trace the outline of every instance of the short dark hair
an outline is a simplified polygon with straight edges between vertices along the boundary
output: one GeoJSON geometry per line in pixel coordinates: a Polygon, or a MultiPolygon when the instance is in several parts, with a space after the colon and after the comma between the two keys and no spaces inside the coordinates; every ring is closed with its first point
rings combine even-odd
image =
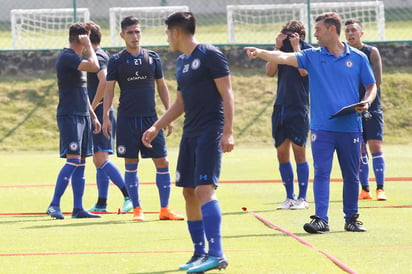
{"type": "Polygon", "coordinates": [[[69,31],[69,42],[72,43],[79,43],[79,35],[85,35],[83,34],[89,35],[89,28],[86,23],[78,22],[71,24],[69,31]]]}
{"type": "Polygon", "coordinates": [[[127,27],[140,24],[139,20],[134,16],[130,16],[123,18],[123,20],[121,22],[121,30],[124,31],[127,27]]]}
{"type": "Polygon", "coordinates": [[[284,34],[285,34],[288,32],[298,33],[299,34],[299,38],[304,39],[306,35],[305,28],[302,22],[294,20],[290,20],[292,21],[288,21],[282,28],[281,32],[284,34]]]}
{"type": "Polygon", "coordinates": [[[96,24],[96,23],[92,21],[85,22],[88,26],[90,30],[90,40],[92,44],[100,45],[102,35],[100,26],[96,24]]]}
{"type": "Polygon", "coordinates": [[[360,20],[356,19],[352,19],[354,18],[346,20],[344,24],[345,26],[347,25],[354,24],[358,24],[362,29],[362,24],[360,20]]]}
{"type": "Polygon", "coordinates": [[[341,23],[342,21],[340,17],[337,13],[333,12],[325,12],[318,16],[315,20],[315,22],[323,21],[326,26],[328,27],[333,25],[336,27],[336,31],[339,36],[341,32],[341,23]]]}
{"type": "Polygon", "coordinates": [[[165,21],[166,26],[167,25],[168,29],[175,28],[180,28],[183,32],[194,35],[195,34],[196,24],[196,20],[192,12],[178,11],[173,13],[169,15],[165,21]]]}

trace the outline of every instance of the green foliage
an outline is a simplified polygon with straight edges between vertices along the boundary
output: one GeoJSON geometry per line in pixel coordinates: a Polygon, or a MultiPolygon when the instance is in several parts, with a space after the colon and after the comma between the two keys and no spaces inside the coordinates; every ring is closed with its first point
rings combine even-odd
{"type": "MultiPolygon", "coordinates": [[[[56,83],[54,74],[40,77],[3,77],[0,83],[0,118],[2,122],[0,126],[0,150],[57,150],[59,137],[55,117],[58,95],[56,83]]],[[[276,92],[276,78],[270,78],[265,76],[263,67],[261,71],[237,68],[232,71],[232,82],[235,99],[236,110],[234,128],[235,142],[239,145],[259,145],[272,143],[271,130],[271,119],[272,107],[276,92]]],[[[382,88],[382,98],[385,117],[386,134],[385,143],[410,143],[409,133],[412,129],[412,114],[410,110],[410,103],[412,96],[412,77],[408,69],[389,69],[385,72],[382,88]]],[[[183,116],[175,122],[174,133],[167,138],[168,146],[173,147],[178,146],[182,128],[183,116]]],[[[172,71],[167,71],[166,77],[170,92],[172,102],[176,94],[176,82],[172,71]]],[[[160,115],[164,112],[164,108],[159,100],[157,100],[158,111],[160,115]]],[[[117,89],[114,101],[116,106],[119,94],[117,89]]]]}

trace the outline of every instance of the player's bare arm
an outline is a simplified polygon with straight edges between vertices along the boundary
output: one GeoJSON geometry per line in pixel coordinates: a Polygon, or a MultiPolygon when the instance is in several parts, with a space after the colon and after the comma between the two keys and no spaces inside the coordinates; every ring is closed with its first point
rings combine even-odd
{"type": "Polygon", "coordinates": [[[375,77],[376,83],[378,87],[381,85],[382,81],[382,64],[381,57],[379,51],[376,47],[372,47],[370,58],[371,59],[370,61],[373,72],[375,77]]]}
{"type": "Polygon", "coordinates": [[[175,101],[172,105],[150,128],[145,131],[142,137],[142,142],[146,147],[150,148],[152,147],[151,143],[153,140],[158,134],[161,129],[164,128],[183,114],[184,110],[184,104],[182,96],[180,92],[177,92],[176,100],[175,101]]]}
{"type": "Polygon", "coordinates": [[[110,134],[112,131],[112,125],[109,117],[110,109],[112,105],[114,96],[114,92],[116,81],[107,81],[105,90],[104,94],[103,107],[103,118],[102,131],[105,137],[109,139],[110,139],[110,134]]]}
{"type": "Polygon", "coordinates": [[[226,76],[224,77],[218,78],[214,80],[216,84],[218,90],[221,96],[223,101],[224,119],[224,125],[223,134],[221,139],[222,149],[223,152],[229,152],[233,150],[234,146],[233,130],[234,108],[234,98],[232,90],[231,81],[230,76],[226,76]]]}
{"type": "Polygon", "coordinates": [[[95,96],[92,103],[91,102],[92,108],[94,111],[98,105],[102,103],[102,99],[103,99],[106,86],[106,80],[107,70],[105,69],[101,70],[100,70],[97,75],[99,82],[96,92],[95,96]]]}
{"type": "Polygon", "coordinates": [[[82,61],[78,66],[78,70],[82,71],[91,72],[97,72],[100,68],[96,54],[92,46],[88,35],[79,35],[79,41],[82,46],[83,46],[86,53],[87,59],[83,60],[82,61]]]}
{"type": "Polygon", "coordinates": [[[90,116],[92,122],[93,128],[93,133],[96,134],[100,133],[101,129],[101,125],[91,105],[89,98],[86,100],[88,101],[88,105],[90,116]]]}
{"type": "MultiPolygon", "coordinates": [[[[300,45],[300,38],[298,33],[294,33],[292,34],[291,34],[289,39],[294,52],[298,52],[301,50],[300,45]]],[[[298,69],[300,76],[304,77],[308,75],[308,72],[304,69],[298,68],[298,69]]]]}
{"type": "MultiPolygon", "coordinates": [[[[170,107],[170,95],[166,82],[164,78],[159,78],[161,79],[156,79],[156,84],[158,93],[162,103],[165,108],[166,112],[170,107]]],[[[172,133],[173,129],[173,122],[171,122],[164,128],[166,131],[166,136],[168,136],[172,133]]]]}
{"type": "MultiPolygon", "coordinates": [[[[267,62],[266,67],[266,75],[270,77],[274,77],[277,74],[278,70],[278,64],[273,62],[267,62]]],[[[276,38],[275,47],[274,49],[275,51],[279,51],[283,45],[283,40],[288,36],[282,33],[279,33],[277,37],[276,38]]]]}
{"type": "Polygon", "coordinates": [[[270,51],[254,47],[244,47],[244,49],[250,59],[254,59],[259,58],[268,62],[272,62],[274,63],[288,65],[296,67],[298,66],[297,58],[294,53],[285,52],[279,51],[270,51]]]}

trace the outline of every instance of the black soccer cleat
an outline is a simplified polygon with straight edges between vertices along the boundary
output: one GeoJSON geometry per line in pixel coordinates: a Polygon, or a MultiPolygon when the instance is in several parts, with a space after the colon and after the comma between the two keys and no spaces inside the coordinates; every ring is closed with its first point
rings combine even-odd
{"type": "Polygon", "coordinates": [[[303,227],[306,232],[313,234],[324,234],[329,232],[329,227],[328,223],[319,217],[315,215],[310,216],[311,219],[310,223],[306,223],[303,227]]]}
{"type": "Polygon", "coordinates": [[[346,222],[344,228],[346,231],[353,232],[366,232],[367,230],[367,229],[363,227],[363,222],[357,220],[359,216],[359,214],[355,214],[350,217],[349,221],[346,222]]]}

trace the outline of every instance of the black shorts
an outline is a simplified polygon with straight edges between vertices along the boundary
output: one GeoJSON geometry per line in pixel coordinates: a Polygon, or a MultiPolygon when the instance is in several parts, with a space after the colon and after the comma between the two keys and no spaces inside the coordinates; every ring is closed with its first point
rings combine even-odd
{"type": "Polygon", "coordinates": [[[92,155],[93,147],[92,128],[91,121],[89,116],[69,115],[58,115],[57,118],[58,127],[60,132],[60,158],[66,158],[66,154],[80,155],[82,157],[87,157],[92,155]]]}
{"type": "Polygon", "coordinates": [[[381,111],[371,111],[372,118],[371,116],[371,118],[367,120],[363,119],[362,121],[363,131],[363,136],[365,143],[369,140],[383,140],[384,130],[384,125],[383,112],[381,111]]]}
{"type": "Polygon", "coordinates": [[[222,133],[214,128],[206,129],[201,135],[192,137],[182,137],[180,145],[176,174],[176,186],[183,187],[190,187],[194,188],[199,185],[205,185],[214,184],[217,188],[219,179],[221,167],[222,150],[221,147],[221,139],[222,133]]]}
{"type": "MultiPolygon", "coordinates": [[[[112,132],[108,134],[110,134],[110,139],[107,139],[104,135],[102,131],[101,132],[97,134],[93,134],[93,152],[95,153],[100,151],[101,152],[106,152],[110,154],[113,154],[114,141],[115,137],[116,127],[116,122],[115,115],[113,110],[111,110],[109,114],[109,118],[111,122],[112,126],[112,132]]],[[[102,114],[103,110],[102,105],[100,105],[96,108],[95,113],[99,120],[101,124],[103,123],[102,118],[102,114]]]]}
{"type": "Polygon", "coordinates": [[[157,136],[152,142],[152,148],[148,148],[144,146],[141,140],[143,133],[157,121],[157,116],[149,117],[122,117],[118,116],[117,121],[116,139],[117,156],[123,158],[139,158],[139,151],[142,158],[162,158],[167,156],[167,152],[165,140],[163,133],[162,129],[157,136]]]}
{"type": "Polygon", "coordinates": [[[290,139],[294,143],[299,146],[305,146],[307,140],[309,128],[309,116],[308,109],[306,108],[295,106],[275,105],[273,109],[272,118],[272,136],[274,140],[275,147],[280,146],[286,139],[290,139]]]}

